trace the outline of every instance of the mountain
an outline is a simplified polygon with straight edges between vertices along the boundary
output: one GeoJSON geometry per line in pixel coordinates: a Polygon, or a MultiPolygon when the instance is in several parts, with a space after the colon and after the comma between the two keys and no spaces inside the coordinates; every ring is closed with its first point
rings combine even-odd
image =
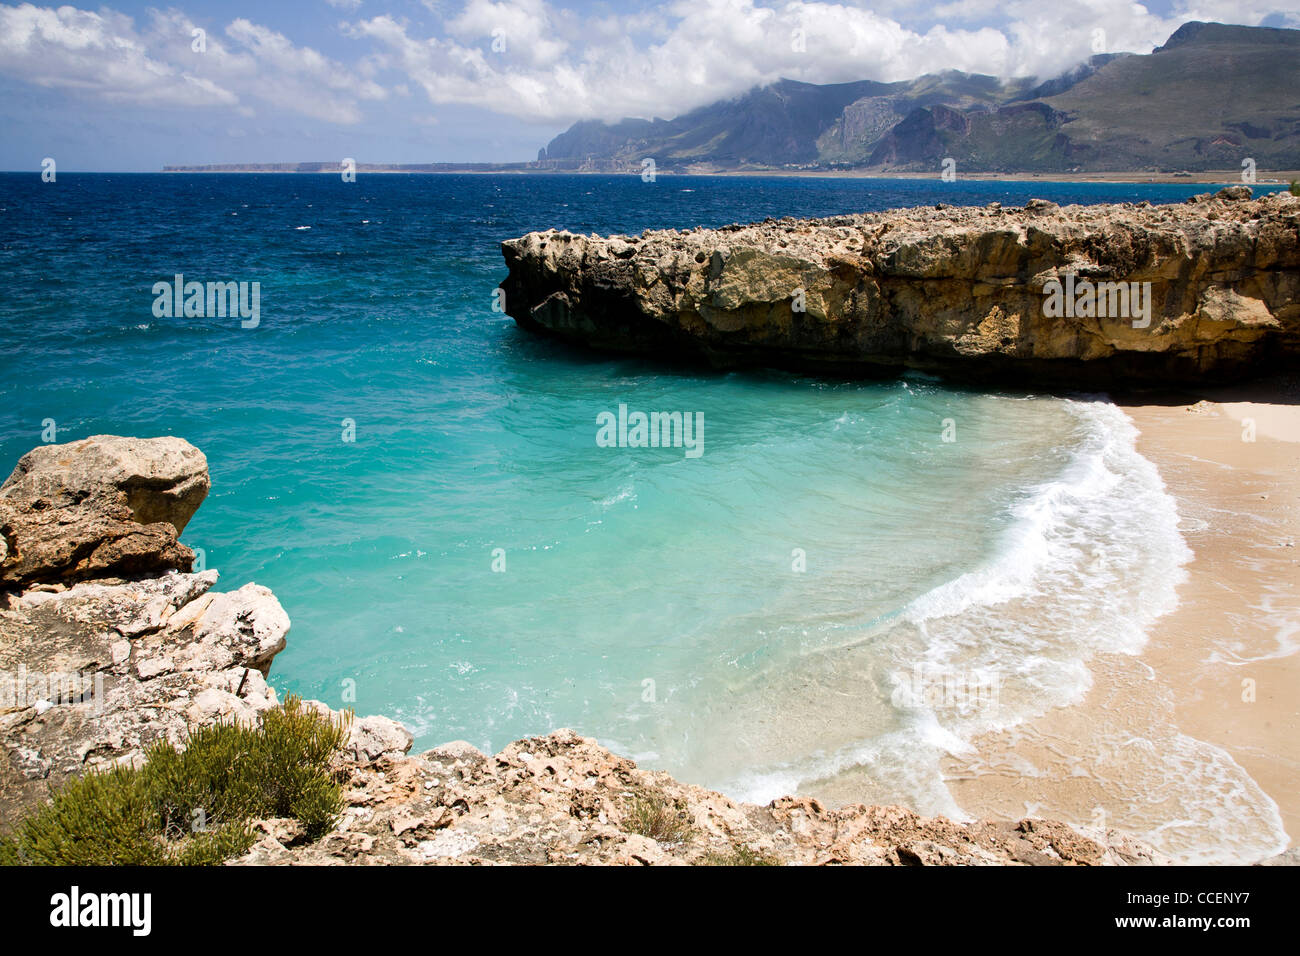
{"type": "Polygon", "coordinates": [[[1151,54],[1102,54],[1045,83],[1031,78],[1011,80],[949,71],[891,84],[871,81],[823,85],[784,80],[667,120],[580,121],[538,153],[539,163],[550,168],[639,169],[643,158],[654,158],[659,168],[709,170],[800,168],[933,171],[949,156],[966,172],[1028,172],[1229,169],[1252,157],[1260,170],[1300,168],[1300,30],[1188,22],[1151,54]]]}
{"type": "Polygon", "coordinates": [[[589,157],[624,160],[639,165],[641,157],[652,155],[679,163],[695,161],[729,164],[757,163],[775,165],[815,162],[819,157],[816,138],[857,101],[883,95],[904,84],[887,84],[868,81],[820,86],[783,79],[777,83],[753,90],[738,98],[699,108],[671,121],[626,119],[612,125],[594,121],[579,122],[555,139],[539,154],[539,160],[585,159],[589,157]]]}

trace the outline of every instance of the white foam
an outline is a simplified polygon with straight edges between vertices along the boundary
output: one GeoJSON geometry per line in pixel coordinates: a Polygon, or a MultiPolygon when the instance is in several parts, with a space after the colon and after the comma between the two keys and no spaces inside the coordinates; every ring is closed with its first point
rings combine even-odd
{"type": "Polygon", "coordinates": [[[634,486],[634,484],[630,481],[622,483],[615,493],[606,497],[599,502],[599,506],[604,510],[608,510],[610,508],[621,502],[630,500],[635,501],[637,497],[634,486]]]}
{"type": "MultiPolygon", "coordinates": [[[[1055,708],[1080,702],[1093,682],[1088,663],[1098,652],[1136,654],[1145,646],[1151,624],[1177,606],[1177,588],[1193,555],[1179,531],[1180,515],[1155,466],[1136,450],[1137,430],[1121,409],[1104,401],[1069,401],[1078,428],[1069,459],[1054,480],[1026,488],[1007,509],[1008,525],[991,558],[979,567],[926,592],[859,640],[838,642],[835,651],[867,645],[895,675],[918,665],[956,674],[997,672],[1003,681],[994,707],[971,709],[913,694],[895,694],[896,726],[865,740],[784,765],[755,769],[727,783],[724,789],[742,798],[762,802],[859,768],[870,780],[874,797],[882,792],[923,812],[967,818],[943,782],[942,760],[946,755],[968,753],[979,734],[1016,727],[1055,708]]],[[[1286,842],[1276,806],[1225,751],[1181,734],[1139,744],[1152,750],[1149,779],[1137,788],[1159,786],[1163,807],[1134,829],[1180,859],[1218,863],[1256,859],[1286,842]]],[[[1101,770],[1079,757],[1075,761],[1077,773],[1087,777],[1101,770]]],[[[1099,778],[1098,784],[1120,791],[1135,784],[1099,778]]],[[[1279,646],[1288,647],[1293,632],[1279,626],[1279,646]]]]}
{"type": "MultiPolygon", "coordinates": [[[[990,562],[916,598],[904,611],[904,616],[915,623],[962,614],[975,607],[991,607],[1045,590],[1041,579],[1055,572],[1078,570],[1083,586],[1107,583],[1096,579],[1100,566],[1077,567],[1090,546],[1107,549],[1104,557],[1128,564],[1137,549],[1142,565],[1169,572],[1155,581],[1155,591],[1147,591],[1137,613],[1145,625],[1176,606],[1176,586],[1186,575],[1181,568],[1192,556],[1179,531],[1176,504],[1166,491],[1156,468],[1136,451],[1137,431],[1123,411],[1108,403],[1068,401],[1067,406],[1077,416],[1082,434],[1072,457],[1058,479],[1030,488],[1009,509],[1015,519],[990,562]]],[[[1138,630],[1128,651],[1138,651],[1146,635],[1138,630]]]]}

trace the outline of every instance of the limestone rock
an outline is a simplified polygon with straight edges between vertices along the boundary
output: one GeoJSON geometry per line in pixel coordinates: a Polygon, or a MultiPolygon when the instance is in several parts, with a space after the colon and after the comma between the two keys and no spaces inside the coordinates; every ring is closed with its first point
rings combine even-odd
{"type": "Polygon", "coordinates": [[[705,360],[719,366],[761,365],[864,374],[914,368],[980,382],[1123,386],[1240,378],[1272,370],[1300,355],[1300,200],[1281,192],[1252,201],[1248,187],[1233,186],[1184,204],[1067,206],[1032,199],[1024,208],[916,208],[812,220],[785,219],[711,229],[645,231],[640,237],[596,238],[558,231],[534,232],[501,244],[509,275],[502,283],[507,310],[521,326],[599,349],[705,360]],[[1149,290],[1147,314],[1134,317],[1118,300],[1084,315],[1049,316],[1044,290],[1069,275],[1090,283],[1135,283],[1124,292],[1149,290]]]}
{"type": "Polygon", "coordinates": [[[194,640],[187,653],[191,667],[201,667],[204,657],[208,666],[224,668],[239,666],[256,669],[266,676],[274,656],[284,649],[290,621],[270,589],[250,583],[235,591],[216,595],[193,624],[194,640]]]}
{"type": "Polygon", "coordinates": [[[1235,201],[1248,200],[1252,198],[1253,191],[1249,186],[1243,185],[1233,185],[1222,188],[1215,194],[1215,198],[1227,201],[1235,201]]]}
{"type": "Polygon", "coordinates": [[[175,570],[190,571],[194,554],[177,540],[180,533],[208,492],[209,480],[206,459],[198,449],[178,437],[142,439],[101,435],[66,444],[39,446],[24,456],[0,490],[0,588],[18,589],[40,582],[70,582],[109,577],[129,578],[175,570]]]}
{"type": "Polygon", "coordinates": [[[383,756],[403,756],[409,751],[413,743],[413,737],[400,723],[383,716],[368,716],[353,722],[347,746],[355,751],[359,758],[367,762],[372,762],[383,756]]]}
{"type": "Polygon", "coordinates": [[[964,824],[920,815],[900,807],[849,806],[831,810],[812,798],[787,796],[763,807],[735,802],[720,794],[678,782],[665,773],[646,771],[570,730],[516,741],[492,757],[463,742],[442,745],[417,756],[354,754],[348,767],[347,811],[333,831],[313,844],[263,841],[239,862],[250,864],[429,864],[452,865],[538,864],[677,865],[730,863],[743,851],[778,865],[1134,865],[1170,862],[1141,842],[1109,832],[1089,837],[1061,823],[1036,820],[964,824]],[[671,832],[644,833],[643,817],[633,812],[638,803],[661,806],[681,824],[671,832]]]}
{"type": "Polygon", "coordinates": [[[160,739],[179,745],[188,729],[222,720],[254,721],[260,712],[279,703],[261,672],[284,643],[290,621],[268,590],[251,584],[230,595],[211,595],[218,573],[211,570],[198,574],[172,573],[125,583],[84,582],[56,591],[32,591],[0,597],[0,829],[47,795],[49,786],[90,770],[141,762],[146,747],[160,739]],[[190,608],[198,603],[206,612],[196,619],[190,608]]]}

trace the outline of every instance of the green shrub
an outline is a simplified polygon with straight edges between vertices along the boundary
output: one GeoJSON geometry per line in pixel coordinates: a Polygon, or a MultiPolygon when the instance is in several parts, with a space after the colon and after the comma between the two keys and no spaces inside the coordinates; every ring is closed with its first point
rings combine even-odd
{"type": "Polygon", "coordinates": [[[674,844],[686,842],[694,832],[684,808],[678,804],[670,803],[665,797],[655,794],[633,795],[624,823],[623,829],[663,843],[674,844]]]}
{"type": "Polygon", "coordinates": [[[1300,196],[1300,181],[1292,180],[1289,186],[1289,190],[1292,195],[1300,196]]]}
{"type": "Polygon", "coordinates": [[[769,854],[754,850],[743,844],[735,844],[729,852],[723,853],[714,851],[705,855],[701,861],[703,865],[714,866],[777,866],[781,865],[777,858],[769,854]]]}
{"type": "Polygon", "coordinates": [[[0,864],[73,865],[214,865],[246,851],[253,844],[252,820],[277,817],[298,819],[307,837],[314,840],[329,830],[342,808],[342,791],[329,766],[346,737],[351,714],[336,722],[302,706],[300,698],[289,696],[283,706],[263,713],[258,726],[224,723],[191,731],[181,751],[162,740],[149,748],[143,768],[119,768],[74,779],[53,795],[53,802],[19,824],[11,836],[0,841],[0,864]]]}

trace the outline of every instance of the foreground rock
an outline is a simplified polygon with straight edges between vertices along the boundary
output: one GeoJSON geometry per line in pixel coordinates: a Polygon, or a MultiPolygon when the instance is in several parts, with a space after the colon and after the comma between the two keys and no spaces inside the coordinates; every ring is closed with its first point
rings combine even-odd
{"type": "MultiPolygon", "coordinates": [[[[217,572],[178,570],[126,578],[129,561],[90,559],[145,529],[148,542],[172,545],[209,486],[206,466],[196,449],[177,439],[134,440],[103,436],[26,455],[3,489],[14,585],[0,595],[0,832],[45,801],[50,788],[83,773],[141,761],[148,746],[161,739],[179,745],[189,729],[224,720],[251,721],[279,700],[265,680],[274,658],[284,647],[290,621],[271,591],[252,583],[228,593],[213,592],[217,572]],[[77,534],[78,548],[61,548],[60,528],[77,534]]],[[[1162,861],[1153,849],[1113,832],[1085,836],[1063,824],[1040,821],[964,824],[918,816],[903,808],[855,806],[832,811],[807,798],[784,798],[760,808],[647,771],[568,730],[517,742],[492,758],[465,744],[449,744],[413,758],[411,734],[387,717],[356,718],[337,767],[347,782],[347,808],[334,831],[308,845],[294,820],[261,820],[258,844],[240,863],[555,863],[648,864],[764,862],[812,864],[1138,864],[1162,861]]],[[[165,564],[173,550],[131,550],[165,564]]]]}
{"type": "Polygon", "coordinates": [[[232,593],[211,593],[216,571],[194,574],[172,572],[153,579],[115,583],[86,582],[67,588],[8,595],[0,609],[0,740],[6,760],[0,761],[0,826],[48,797],[49,788],[86,771],[142,762],[145,748],[161,738],[178,745],[189,728],[229,718],[248,719],[279,701],[264,679],[273,656],[284,647],[290,620],[269,590],[251,583],[232,593]]]}
{"type": "Polygon", "coordinates": [[[464,743],[448,744],[412,758],[391,752],[370,763],[354,758],[347,760],[349,806],[337,828],[315,844],[300,845],[289,821],[265,821],[261,842],[239,862],[250,864],[618,864],[630,865],[735,864],[745,857],[773,864],[938,865],[1137,865],[1170,862],[1149,847],[1113,831],[1085,836],[1063,824],[1037,820],[962,825],[942,818],[924,818],[902,807],[851,806],[831,811],[813,799],[785,797],[763,807],[735,802],[715,792],[677,782],[667,774],[641,770],[587,738],[564,730],[516,742],[492,757],[464,743]]]}
{"type": "Polygon", "coordinates": [[[80,773],[141,761],[146,747],[162,738],[178,744],[189,728],[223,719],[249,719],[278,701],[264,679],[273,658],[284,646],[290,621],[271,591],[251,583],[231,593],[212,592],[218,572],[189,573],[194,555],[177,538],[209,491],[207,461],[197,448],[178,438],[143,439],[97,436],[70,444],[41,446],[24,456],[0,490],[0,704],[0,828],[47,798],[49,789],[80,773]]]}
{"type": "Polygon", "coordinates": [[[503,283],[507,312],[525,327],[601,349],[708,361],[721,366],[756,364],[865,374],[909,367],[978,381],[1137,385],[1238,378],[1272,369],[1300,355],[1300,199],[1282,193],[1251,201],[1248,187],[1230,187],[1178,205],[1068,206],[1033,200],[1023,208],[918,208],[814,220],[789,219],[715,229],[647,231],[638,237],[591,237],[549,230],[502,243],[509,274],[503,283]],[[1137,283],[1099,304],[1091,315],[1049,315],[1050,282],[1137,283]],[[1148,294],[1146,317],[1129,313],[1148,294]]]}

